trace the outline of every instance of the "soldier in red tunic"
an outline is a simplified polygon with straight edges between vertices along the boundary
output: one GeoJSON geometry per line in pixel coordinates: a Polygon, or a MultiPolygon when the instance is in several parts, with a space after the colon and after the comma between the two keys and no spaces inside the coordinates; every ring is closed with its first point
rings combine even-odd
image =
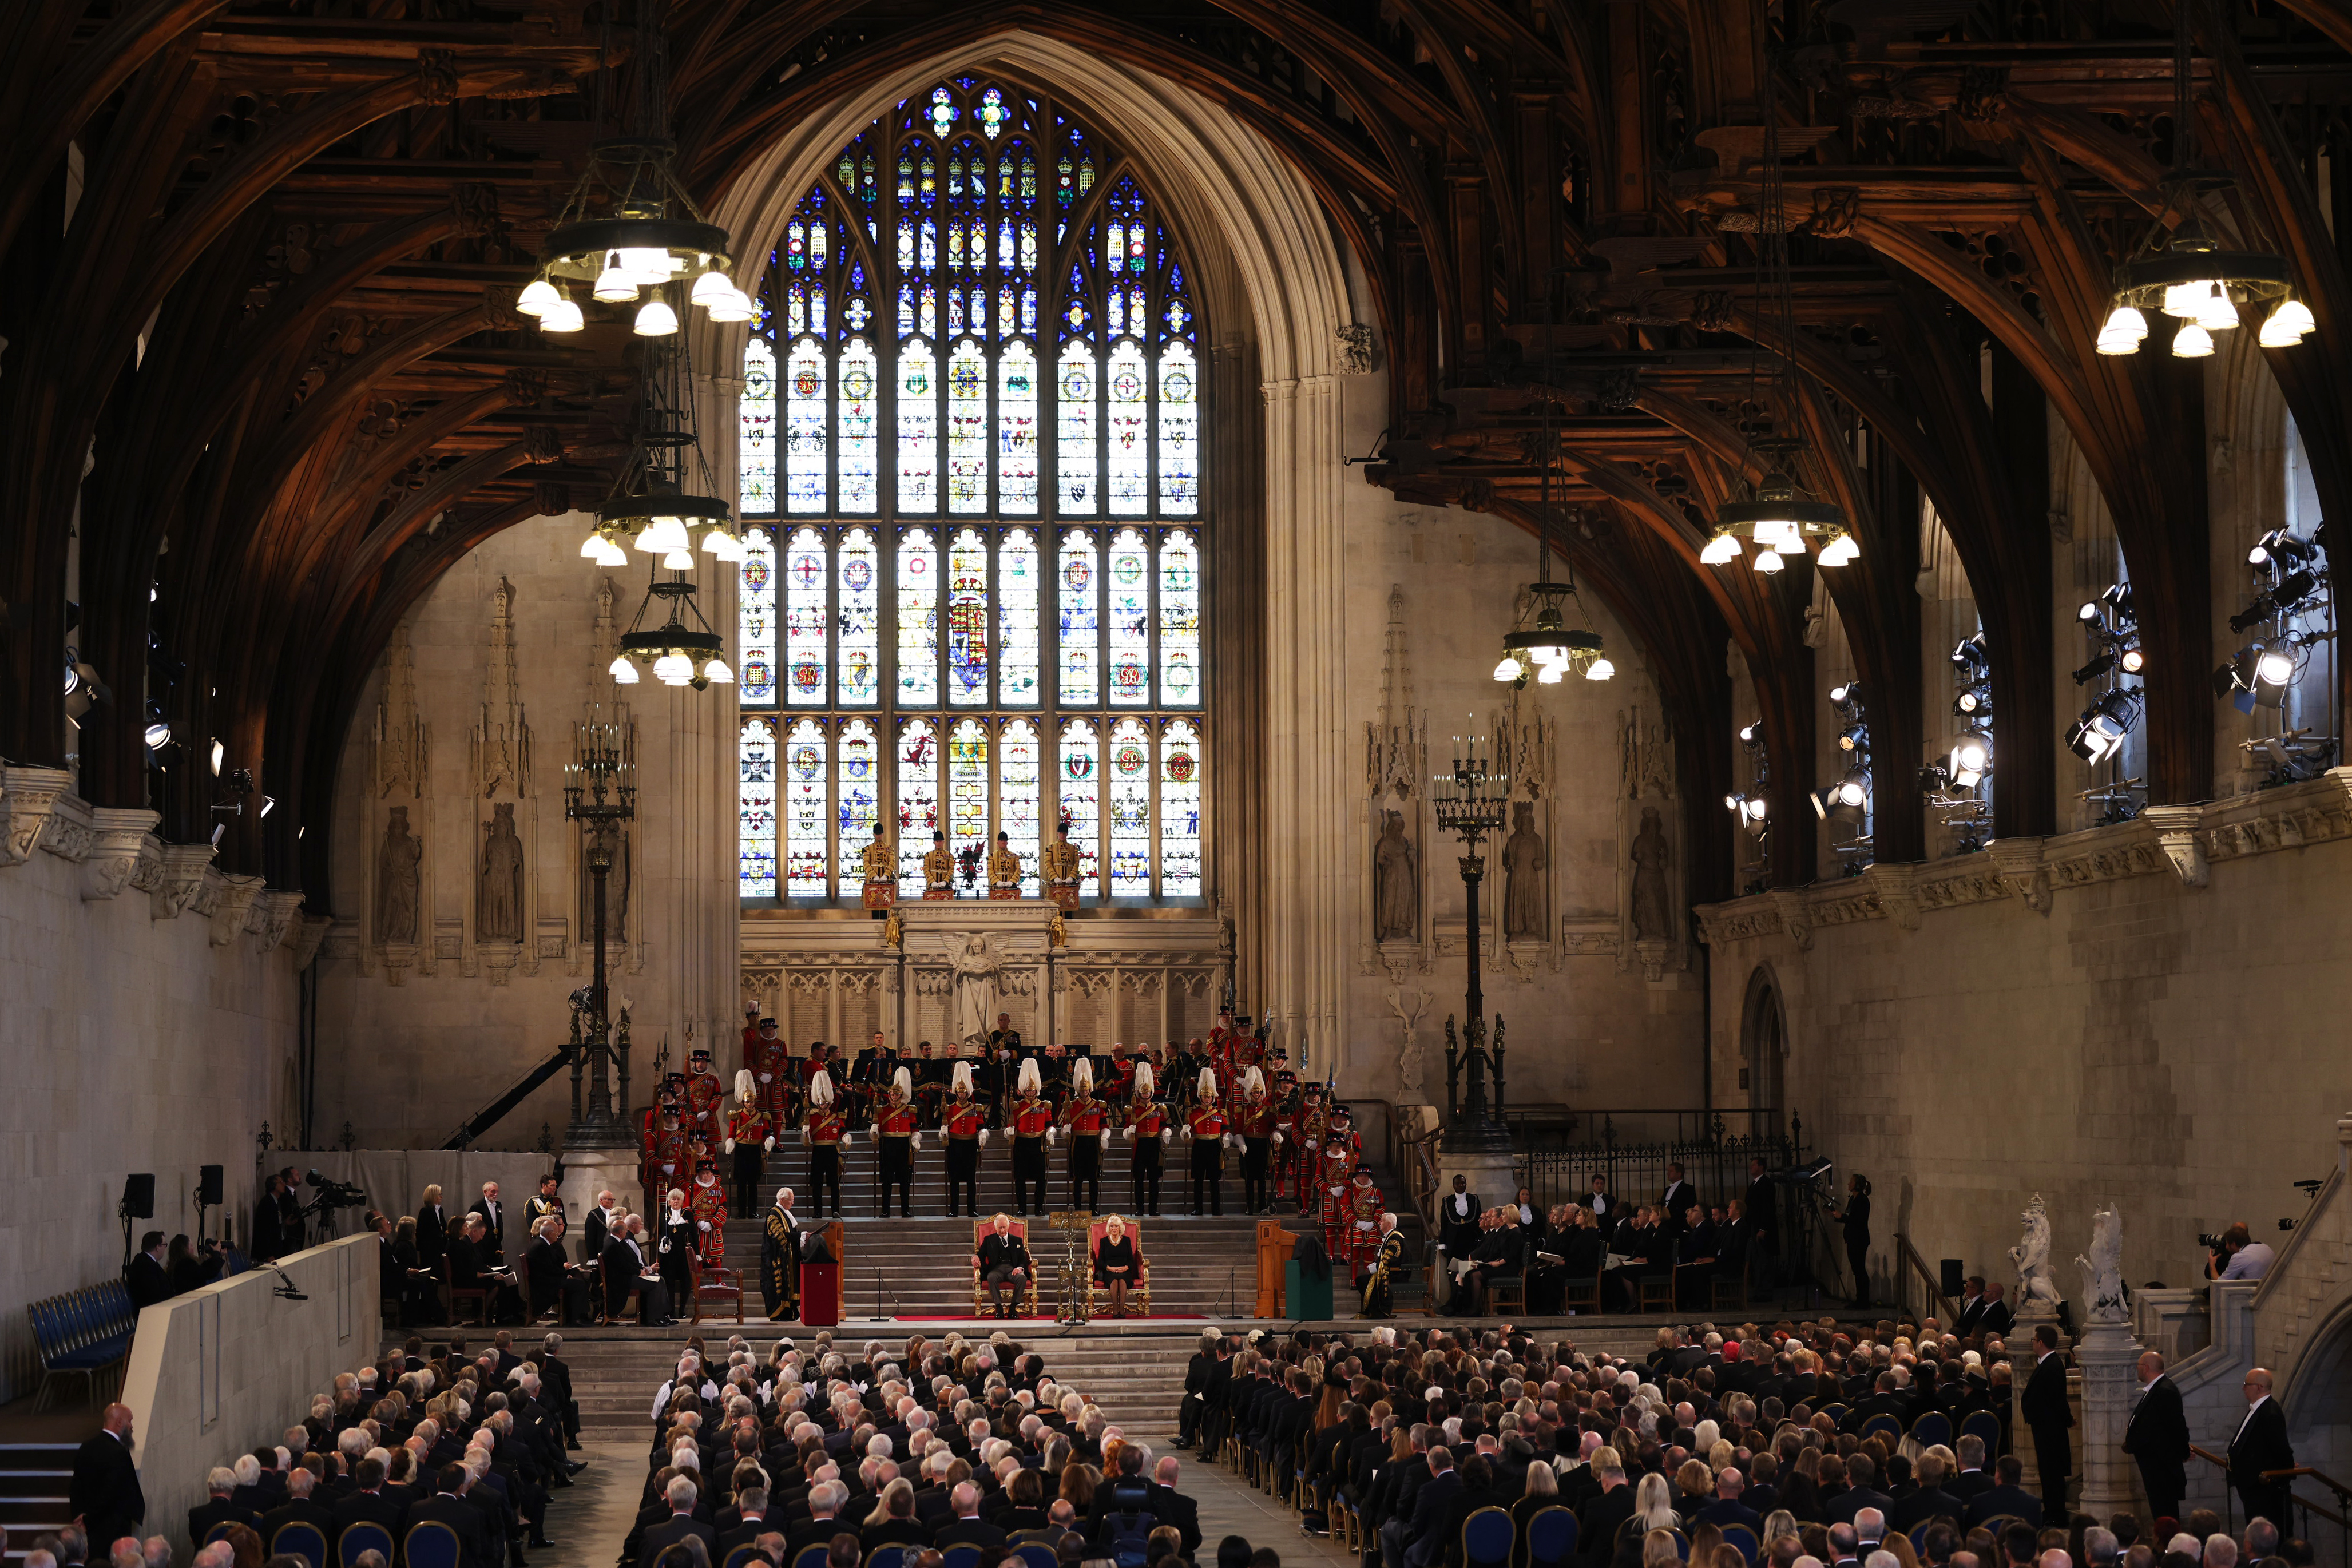
{"type": "Polygon", "coordinates": [[[683,1186],[688,1178],[690,1135],[673,1106],[663,1106],[659,1111],[656,1125],[646,1139],[645,1191],[649,1194],[660,1194],[683,1186]]]}
{"type": "Polygon", "coordinates": [[[1035,1057],[1022,1061],[1018,1071],[1016,1097],[1006,1112],[1006,1121],[1013,1134],[1013,1169],[1016,1212],[1026,1218],[1033,1184],[1039,1216],[1047,1212],[1045,1145],[1055,1135],[1055,1113],[1042,1095],[1042,1078],[1035,1057]]]}
{"type": "Polygon", "coordinates": [[[797,1083],[788,1044],[780,1038],[774,1018],[762,1018],[746,1043],[744,1068],[754,1075],[761,1107],[775,1126],[785,1126],[793,1110],[793,1091],[797,1083]]]}
{"type": "Polygon", "coordinates": [[[707,1157],[698,1160],[696,1176],[688,1193],[688,1206],[697,1224],[696,1249],[706,1273],[724,1267],[726,1246],[725,1228],[729,1214],[728,1193],[718,1178],[716,1162],[707,1157]]]}
{"type": "Polygon", "coordinates": [[[1071,1093],[1062,1109],[1059,1124],[1070,1135],[1068,1171],[1070,1185],[1069,1207],[1091,1211],[1100,1209],[1100,1160],[1107,1138],[1107,1106],[1095,1096],[1091,1058],[1081,1055],[1071,1063],[1071,1093]]]}
{"type": "Polygon", "coordinates": [[[1318,1175],[1317,1197],[1327,1254],[1336,1260],[1346,1256],[1349,1217],[1349,1192],[1356,1166],[1354,1151],[1343,1138],[1329,1137],[1325,1140],[1318,1175]]]}
{"type": "Polygon", "coordinates": [[[911,1218],[911,1186],[914,1150],[919,1147],[919,1113],[914,1103],[911,1075],[908,1067],[897,1067],[885,1099],[877,1103],[872,1124],[877,1139],[877,1213],[887,1218],[893,1187],[898,1192],[901,1218],[911,1218]]]}
{"type": "Polygon", "coordinates": [[[705,1047],[696,1047],[690,1051],[684,1116],[694,1136],[714,1146],[721,1137],[725,1094],[724,1086],[711,1070],[710,1051],[705,1047]]]}
{"type": "Polygon", "coordinates": [[[803,1123],[803,1140],[810,1152],[808,1185],[814,1213],[823,1218],[824,1194],[831,1189],[833,1217],[839,1218],[842,1211],[840,1180],[841,1167],[840,1150],[850,1142],[847,1120],[835,1103],[835,1092],[830,1073],[820,1068],[809,1080],[806,1114],[803,1123]]]}
{"type": "Polygon", "coordinates": [[[1234,1113],[1234,1127],[1244,1139],[1243,1171],[1244,1212],[1254,1215],[1272,1209],[1268,1174],[1276,1127],[1276,1110],[1265,1091],[1263,1074],[1256,1066],[1244,1070],[1240,1102],[1234,1113]]]}
{"type": "Polygon", "coordinates": [[[1267,1208],[1272,1208],[1275,1194],[1279,1193],[1296,1170],[1298,1151],[1297,1126],[1299,1102],[1295,1077],[1286,1066],[1276,1066],[1269,1102],[1273,1108],[1273,1149],[1269,1186],[1265,1199],[1267,1208]]]}
{"type": "Polygon", "coordinates": [[[775,1123],[761,1103],[759,1084],[752,1072],[745,1069],[737,1074],[737,1103],[730,1113],[724,1149],[731,1156],[736,1206],[749,1215],[758,1212],[757,1201],[766,1153],[773,1148],[775,1123]]]}
{"type": "Polygon", "coordinates": [[[1347,1235],[1347,1259],[1350,1277],[1371,1268],[1381,1245],[1377,1221],[1381,1209],[1381,1196],[1368,1168],[1358,1163],[1347,1197],[1349,1226],[1347,1235]]]}
{"type": "Polygon", "coordinates": [[[1223,1145],[1228,1138],[1225,1117],[1219,1104],[1214,1071],[1205,1066],[1199,1071],[1194,1105],[1187,1115],[1187,1131],[1191,1139],[1192,1214],[1202,1214],[1204,1192],[1210,1213],[1222,1216],[1222,1182],[1223,1145]]]}
{"type": "Polygon", "coordinates": [[[1309,1082],[1304,1088],[1296,1129],[1297,1150],[1294,1193],[1297,1214],[1303,1217],[1308,1214],[1315,1197],[1314,1187],[1320,1175],[1322,1146],[1328,1128],[1328,1112],[1322,1101],[1322,1086],[1309,1082]]]}
{"type": "Polygon", "coordinates": [[[1230,1008],[1221,1008],[1215,1024],[1210,1032],[1207,1042],[1208,1048],[1213,1055],[1221,1053],[1235,1032],[1234,1010],[1230,1008]]]}
{"type": "Polygon", "coordinates": [[[1164,1109],[1154,1098],[1156,1081],[1150,1063],[1144,1061],[1134,1064],[1130,1095],[1126,1103],[1123,1131],[1135,1141],[1131,1160],[1132,1207],[1138,1213],[1158,1217],[1164,1144],[1171,1133],[1164,1109]]]}
{"type": "Polygon", "coordinates": [[[969,1216],[977,1218],[977,1176],[979,1152],[989,1136],[987,1108],[975,1101],[972,1066],[969,1061],[960,1060],[953,1063],[950,1078],[951,1097],[944,1108],[941,1118],[947,1171],[947,1213],[951,1217],[957,1216],[960,1189],[969,1216]]]}

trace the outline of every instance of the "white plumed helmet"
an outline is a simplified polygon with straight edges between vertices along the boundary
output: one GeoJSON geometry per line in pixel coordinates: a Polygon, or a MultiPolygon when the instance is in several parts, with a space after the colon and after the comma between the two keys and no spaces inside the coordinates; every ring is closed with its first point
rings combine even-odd
{"type": "Polygon", "coordinates": [[[1032,1094],[1039,1092],[1042,1087],[1042,1078],[1036,1061],[1034,1057],[1025,1059],[1021,1062],[1016,1078],[1017,1088],[1021,1092],[1032,1094]]]}
{"type": "Polygon", "coordinates": [[[969,1094],[973,1091],[973,1077],[969,1061],[958,1060],[951,1070],[951,1088],[955,1092],[969,1094]]]}
{"type": "Polygon", "coordinates": [[[1080,1056],[1076,1059],[1072,1067],[1072,1082],[1075,1090],[1081,1094],[1090,1094],[1094,1086],[1093,1071],[1089,1057],[1080,1056]]]}
{"type": "Polygon", "coordinates": [[[1134,1090],[1139,1097],[1149,1098],[1153,1095],[1157,1082],[1150,1062],[1139,1062],[1136,1067],[1133,1079],[1134,1090]]]}
{"type": "Polygon", "coordinates": [[[1196,1086],[1196,1098],[1204,1101],[1213,1101],[1216,1097],[1216,1075],[1213,1068],[1204,1066],[1199,1071],[1196,1086]]]}
{"type": "Polygon", "coordinates": [[[819,1069],[810,1080],[808,1093],[811,1103],[820,1107],[831,1106],[835,1099],[835,1088],[829,1073],[825,1069],[819,1069]]]}

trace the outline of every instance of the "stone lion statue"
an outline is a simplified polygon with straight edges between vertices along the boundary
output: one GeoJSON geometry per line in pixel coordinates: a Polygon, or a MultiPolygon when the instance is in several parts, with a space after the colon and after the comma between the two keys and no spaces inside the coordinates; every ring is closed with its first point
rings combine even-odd
{"type": "Polygon", "coordinates": [[[2087,1256],[2078,1255],[2074,1260],[2083,1274],[2084,1293],[2090,1300],[2089,1318],[2092,1322],[2123,1322],[2126,1316],[2124,1284],[2121,1274],[2122,1247],[2120,1215],[2111,1204],[2094,1211],[2092,1238],[2087,1256]]]}
{"type": "Polygon", "coordinates": [[[2021,1239],[2009,1252],[2017,1271],[2017,1301],[2020,1312],[2036,1300],[2055,1306],[2060,1298],[2050,1274],[2052,1235],[2043,1199],[2037,1191],[2021,1218],[2025,1229],[2021,1239]]]}

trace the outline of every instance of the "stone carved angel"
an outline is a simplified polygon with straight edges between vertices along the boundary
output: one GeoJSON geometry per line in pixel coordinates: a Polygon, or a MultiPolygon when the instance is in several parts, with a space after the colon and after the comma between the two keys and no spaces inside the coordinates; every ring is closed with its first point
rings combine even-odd
{"type": "Polygon", "coordinates": [[[2121,1274],[2122,1252],[2121,1218],[2113,1205],[2094,1211],[2093,1230],[2088,1256],[2079,1255],[2074,1260],[2084,1275],[2084,1291],[2090,1301],[2089,1321],[2095,1323],[2121,1323],[2126,1320],[2125,1288],[2121,1274]]]}
{"type": "Polygon", "coordinates": [[[2017,1271],[2016,1297],[2020,1312],[2036,1300],[2055,1306],[2060,1298],[2050,1274],[2052,1235],[2043,1198],[2036,1192],[2020,1218],[2025,1229],[2019,1242],[2008,1250],[2017,1271]]]}

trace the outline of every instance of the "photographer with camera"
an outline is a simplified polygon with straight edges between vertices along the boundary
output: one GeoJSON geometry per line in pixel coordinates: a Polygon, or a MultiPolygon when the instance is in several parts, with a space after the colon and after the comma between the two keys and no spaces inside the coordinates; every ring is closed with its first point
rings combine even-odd
{"type": "Polygon", "coordinates": [[[2239,1220],[2220,1235],[2200,1235],[2197,1239],[2210,1250],[2207,1279],[2258,1281],[2265,1276],[2275,1261],[2275,1250],[2268,1245],[2252,1239],[2249,1224],[2239,1220]]]}
{"type": "MultiPolygon", "coordinates": [[[[311,1244],[308,1234],[310,1220],[316,1218],[319,1241],[332,1239],[336,1233],[335,1211],[364,1206],[366,1195],[357,1186],[331,1178],[314,1168],[308,1171],[303,1178],[312,1194],[307,1203],[301,1204],[283,1238],[285,1252],[291,1252],[311,1244]]],[[[289,1192],[292,1185],[289,1166],[289,1192]]]]}

